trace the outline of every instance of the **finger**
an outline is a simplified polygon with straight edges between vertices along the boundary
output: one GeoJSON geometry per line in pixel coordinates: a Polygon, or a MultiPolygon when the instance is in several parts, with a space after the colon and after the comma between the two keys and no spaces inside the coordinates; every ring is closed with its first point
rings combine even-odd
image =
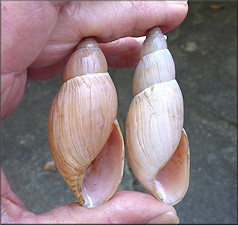
{"type": "Polygon", "coordinates": [[[92,1],[80,2],[74,1],[66,5],[61,11],[58,24],[53,34],[54,39],[51,39],[52,43],[54,42],[65,43],[72,43],[79,40],[80,37],[85,37],[92,36],[97,37],[98,42],[109,42],[124,37],[130,36],[137,37],[145,35],[147,30],[155,26],[160,26],[163,32],[167,32],[176,27],[184,20],[188,9],[187,4],[172,4],[165,1],[108,1],[90,2],[92,1]],[[67,29],[62,30],[63,26],[67,29]]]}
{"type": "Polygon", "coordinates": [[[81,39],[85,37],[92,36],[96,37],[97,41],[103,43],[110,42],[125,37],[138,37],[146,34],[147,30],[155,26],[160,26],[163,32],[167,32],[180,24],[185,18],[188,9],[187,4],[173,4],[162,1],[80,1],[71,1],[61,9],[59,16],[58,22],[46,47],[41,53],[33,65],[41,65],[47,61],[48,65],[52,65],[59,61],[72,51],[81,39]]]}
{"type": "Polygon", "coordinates": [[[15,203],[15,204],[20,206],[20,207],[25,209],[25,205],[24,204],[12,191],[9,184],[4,172],[1,167],[1,197],[3,197],[7,198],[11,201],[15,203]]]}
{"type": "Polygon", "coordinates": [[[138,192],[124,191],[120,191],[115,194],[107,203],[97,208],[89,209],[82,207],[77,203],[62,206],[54,209],[46,213],[37,216],[37,221],[40,223],[105,223],[120,223],[118,224],[127,223],[146,223],[152,220],[155,220],[152,222],[171,223],[178,223],[178,218],[177,218],[175,209],[156,200],[150,195],[138,192]]]}
{"type": "MultiPolygon", "coordinates": [[[[108,43],[99,44],[106,58],[109,67],[121,68],[125,68],[136,67],[139,61],[139,53],[143,42],[146,37],[138,38],[133,38],[127,37],[129,38],[122,38],[118,40],[108,43]]],[[[62,72],[65,65],[70,56],[69,55],[59,62],[55,64],[49,66],[43,67],[30,67],[27,71],[28,79],[35,80],[44,80],[52,78],[62,72]]]]}
{"type": "Polygon", "coordinates": [[[127,68],[136,67],[139,61],[139,57],[141,46],[143,42],[145,39],[145,37],[135,38],[128,37],[126,38],[122,38],[118,40],[111,42],[103,44],[100,44],[100,48],[101,48],[107,60],[109,67],[122,68],[127,68]]]}
{"type": "Polygon", "coordinates": [[[23,1],[5,2],[7,1],[1,3],[2,23],[2,28],[1,51],[2,59],[1,70],[2,74],[6,74],[12,72],[21,72],[25,70],[36,58],[40,51],[44,48],[55,25],[57,21],[59,7],[54,4],[50,2],[26,1],[28,2],[23,1]]]}
{"type": "Polygon", "coordinates": [[[57,63],[56,64],[44,67],[40,67],[38,68],[32,67],[28,68],[27,74],[28,79],[35,80],[46,80],[54,77],[58,75],[63,71],[64,67],[70,56],[68,56],[64,58],[64,59],[57,63]]]}
{"type": "MultiPolygon", "coordinates": [[[[94,17],[86,17],[86,24],[89,29],[83,31],[87,32],[81,33],[85,36],[96,36],[98,39],[98,41],[107,42],[118,39],[122,37],[132,36],[135,37],[144,36],[147,30],[155,26],[160,26],[163,32],[167,32],[172,29],[178,26],[184,19],[187,13],[187,6],[184,4],[169,4],[164,1],[122,1],[120,2],[113,2],[111,5],[99,3],[97,7],[98,13],[101,12],[100,20],[98,19],[97,14],[91,15],[94,17]],[[94,26],[90,26],[92,19],[94,22],[94,26]]],[[[91,7],[90,3],[85,5],[87,7],[91,7]]]]}
{"type": "Polygon", "coordinates": [[[96,208],[89,209],[81,206],[77,203],[73,203],[68,205],[64,205],[51,210],[48,212],[38,215],[36,215],[26,210],[25,206],[22,202],[12,191],[3,171],[1,169],[1,221],[4,223],[106,223],[146,223],[150,222],[157,223],[178,223],[178,218],[175,209],[171,206],[164,204],[147,194],[138,192],[128,191],[122,191],[118,192],[106,203],[96,208]]]}
{"type": "Polygon", "coordinates": [[[55,2],[54,4],[50,2],[40,2],[22,1],[6,2],[6,1],[1,4],[2,21],[1,22],[2,33],[1,46],[1,119],[5,118],[8,115],[15,109],[22,99],[25,88],[26,80],[26,69],[36,58],[46,44],[53,29],[57,21],[57,18],[59,7],[62,3],[55,2]]]}
{"type": "Polygon", "coordinates": [[[11,112],[13,112],[22,99],[25,89],[27,78],[27,74],[25,69],[24,71],[19,73],[15,72],[13,72],[6,74],[2,74],[1,77],[1,119],[3,119],[8,116],[11,112]]]}
{"type": "Polygon", "coordinates": [[[31,213],[27,211],[25,206],[23,202],[17,197],[11,189],[6,177],[2,169],[1,170],[1,221],[4,223],[21,223],[24,218],[29,217],[34,217],[34,214],[31,213]]]}

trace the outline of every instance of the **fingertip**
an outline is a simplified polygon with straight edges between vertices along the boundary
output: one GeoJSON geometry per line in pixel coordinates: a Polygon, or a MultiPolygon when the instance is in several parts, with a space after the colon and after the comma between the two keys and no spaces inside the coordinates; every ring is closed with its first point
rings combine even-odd
{"type": "MultiPolygon", "coordinates": [[[[188,11],[188,4],[180,4],[174,3],[176,4],[168,3],[167,2],[167,6],[166,15],[167,13],[166,19],[158,25],[164,34],[174,29],[180,25],[186,18],[188,11]]],[[[172,0],[171,2],[173,2],[172,0]]]]}
{"type": "MultiPolygon", "coordinates": [[[[128,223],[129,221],[133,221],[133,223],[154,223],[159,221],[165,223],[165,222],[170,223],[176,223],[179,221],[177,215],[175,208],[173,206],[165,204],[161,202],[156,199],[151,195],[145,193],[133,191],[118,191],[108,202],[101,207],[106,208],[110,208],[110,212],[116,212],[117,216],[114,222],[121,223],[128,223]],[[123,218],[120,217],[120,214],[123,214],[123,218]],[[120,209],[120,211],[116,210],[120,209]]],[[[109,215],[110,221],[113,214],[109,215]]]]}

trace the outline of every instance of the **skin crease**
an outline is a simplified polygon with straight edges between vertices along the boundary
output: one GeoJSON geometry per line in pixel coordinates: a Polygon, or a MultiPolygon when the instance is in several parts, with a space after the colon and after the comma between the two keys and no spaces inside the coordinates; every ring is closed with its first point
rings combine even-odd
{"type": "MultiPolygon", "coordinates": [[[[158,25],[164,33],[176,28],[186,17],[188,4],[173,4],[162,1],[145,2],[139,1],[134,2],[124,1],[62,1],[58,2],[44,1],[10,1],[1,3],[1,26],[2,30],[1,49],[1,118],[3,119],[12,113],[21,102],[25,89],[27,79],[40,80],[52,78],[61,72],[70,55],[83,37],[94,36],[99,43],[110,67],[122,68],[135,67],[139,60],[139,52],[143,40],[131,38],[144,36],[148,29],[158,25]]],[[[156,200],[150,195],[133,191],[119,191],[106,204],[94,209],[89,209],[82,207],[77,203],[61,206],[39,215],[34,214],[28,211],[20,199],[13,193],[5,176],[1,169],[1,222],[6,223],[85,223],[89,222],[100,223],[145,223],[158,216],[168,212],[176,213],[175,209],[156,200]]]]}

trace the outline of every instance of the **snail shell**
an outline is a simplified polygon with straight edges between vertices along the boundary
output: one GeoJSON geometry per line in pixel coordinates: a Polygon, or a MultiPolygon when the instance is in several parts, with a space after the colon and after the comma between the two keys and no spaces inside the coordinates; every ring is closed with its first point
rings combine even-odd
{"type": "Polygon", "coordinates": [[[174,205],[181,201],[187,190],[189,182],[189,147],[187,135],[183,127],[183,99],[181,91],[175,77],[175,67],[173,59],[167,47],[166,40],[160,29],[157,27],[151,29],[148,33],[145,41],[142,46],[141,53],[141,58],[135,71],[133,79],[133,99],[130,105],[126,121],[126,146],[128,158],[132,169],[139,182],[151,193],[159,200],[167,204],[174,205]]]}
{"type": "Polygon", "coordinates": [[[107,71],[108,69],[106,59],[94,38],[85,38],[78,46],[68,61],[65,68],[62,79],[62,85],[52,104],[49,116],[48,127],[48,133],[50,149],[56,166],[63,177],[78,199],[80,204],[87,207],[95,207],[100,205],[110,199],[117,189],[122,179],[124,162],[124,146],[123,139],[120,128],[116,119],[117,109],[117,96],[115,87],[107,71]]]}

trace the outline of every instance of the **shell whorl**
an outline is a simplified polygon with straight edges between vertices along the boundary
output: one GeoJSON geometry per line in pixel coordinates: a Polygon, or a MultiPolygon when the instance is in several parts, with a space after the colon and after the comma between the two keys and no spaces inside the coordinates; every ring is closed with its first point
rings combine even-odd
{"type": "Polygon", "coordinates": [[[89,207],[95,207],[103,203],[112,197],[121,181],[123,168],[124,146],[120,128],[116,119],[117,109],[117,96],[115,87],[107,70],[108,69],[106,59],[94,38],[86,38],[77,46],[76,50],[69,59],[65,68],[62,79],[62,85],[52,104],[49,116],[48,135],[51,152],[57,168],[78,199],[80,204],[89,207]],[[112,172],[109,176],[107,171],[112,172]],[[104,178],[106,182],[101,182],[104,178]]]}
{"type": "Polygon", "coordinates": [[[146,88],[151,86],[156,83],[160,83],[168,81],[175,79],[175,65],[172,56],[170,52],[167,48],[167,44],[166,40],[164,36],[159,28],[153,28],[148,32],[147,37],[142,46],[141,53],[141,59],[138,64],[135,71],[133,79],[133,96],[141,92],[146,88]]]}
{"type": "Polygon", "coordinates": [[[108,71],[108,67],[106,59],[104,55],[94,38],[85,38],[77,45],[76,50],[71,56],[66,65],[64,71],[62,78],[62,83],[66,82],[66,81],[75,77],[84,75],[88,74],[99,73],[105,73],[108,71]]]}
{"type": "Polygon", "coordinates": [[[133,99],[130,105],[126,121],[126,145],[129,162],[135,175],[142,185],[158,199],[168,204],[174,205],[180,201],[186,192],[188,185],[188,143],[186,134],[183,128],[183,97],[179,86],[175,78],[175,65],[171,54],[167,47],[166,40],[159,27],[155,27],[149,31],[143,44],[141,49],[140,60],[135,71],[133,79],[133,99]],[[180,176],[180,181],[172,176],[176,172],[175,165],[180,165],[178,170],[184,175],[180,176]],[[181,157],[175,157],[175,153],[179,149],[181,157]],[[174,190],[173,186],[178,187],[179,191],[174,190]],[[176,160],[172,163],[168,163],[175,158],[176,160]],[[179,161],[184,163],[177,163],[179,161]]]}
{"type": "Polygon", "coordinates": [[[159,27],[155,27],[151,29],[147,32],[146,39],[143,44],[141,50],[140,54],[140,58],[144,57],[146,55],[154,52],[155,51],[163,49],[167,49],[167,42],[162,32],[159,27]]]}

